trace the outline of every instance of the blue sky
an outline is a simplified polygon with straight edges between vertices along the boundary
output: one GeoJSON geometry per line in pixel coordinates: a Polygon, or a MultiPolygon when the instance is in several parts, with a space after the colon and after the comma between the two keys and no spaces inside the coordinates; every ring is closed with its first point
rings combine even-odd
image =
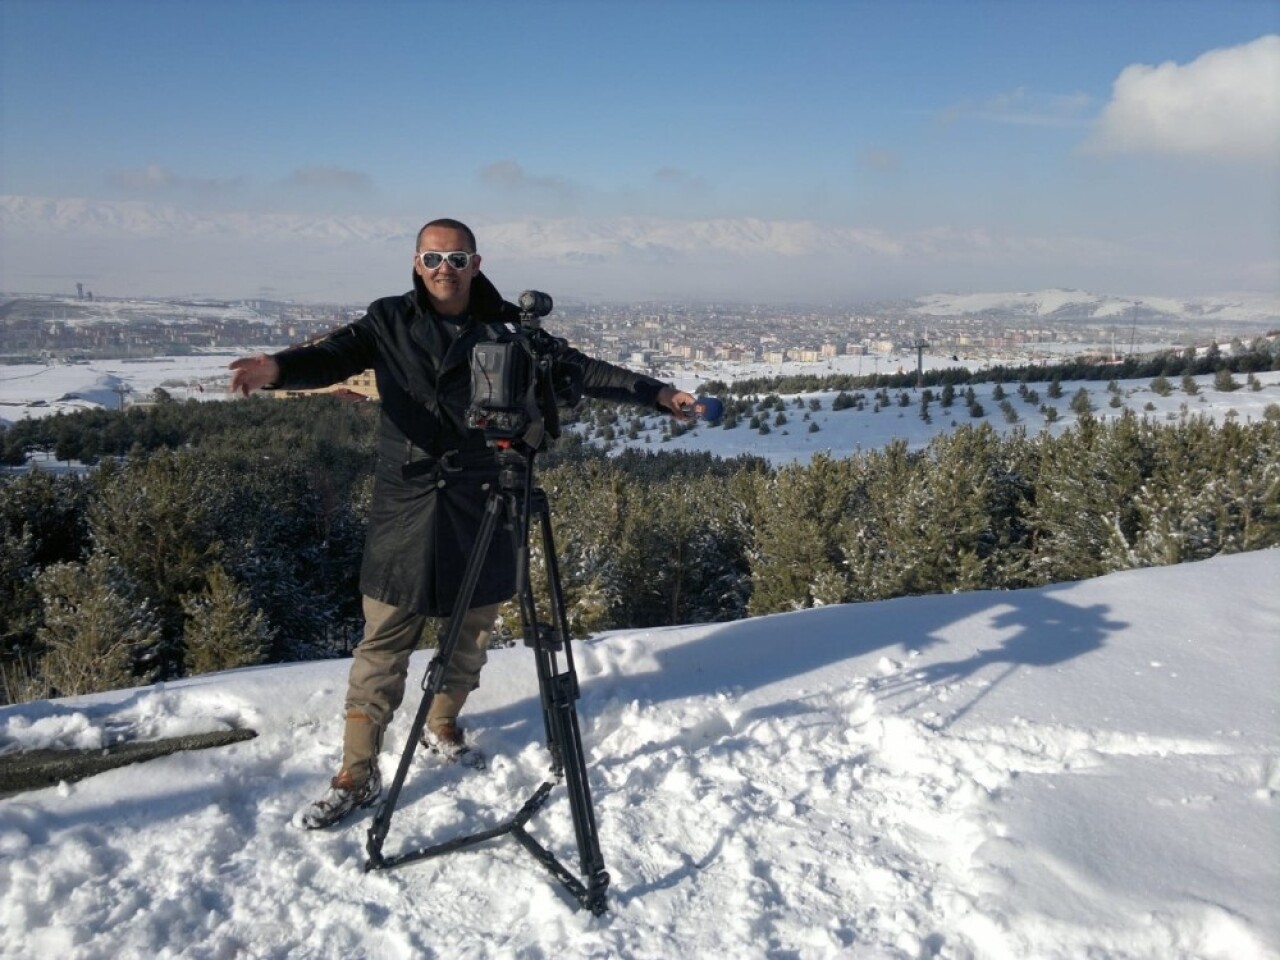
{"type": "Polygon", "coordinates": [[[55,218],[11,200],[1,212],[0,288],[31,290],[95,271],[121,292],[168,286],[236,296],[267,289],[326,298],[344,262],[351,295],[403,281],[405,257],[382,251],[370,238],[397,240],[426,218],[450,214],[493,229],[487,270],[520,263],[522,278],[542,270],[593,295],[757,296],[782,300],[1054,285],[1179,295],[1280,287],[1280,140],[1259,134],[1258,125],[1280,118],[1280,92],[1258,92],[1259,78],[1279,78],[1280,2],[807,2],[483,2],[257,2],[0,0],[0,195],[81,201],[55,218]],[[660,239],[683,226],[689,228],[706,246],[660,239]],[[288,265],[313,242],[316,272],[288,265]],[[185,251],[204,261],[199,273],[181,266],[185,251]],[[1116,83],[1127,70],[1134,83],[1124,97],[1116,83]],[[340,251],[344,231],[361,249],[340,251]],[[142,223],[140,209],[164,212],[142,223]]]}

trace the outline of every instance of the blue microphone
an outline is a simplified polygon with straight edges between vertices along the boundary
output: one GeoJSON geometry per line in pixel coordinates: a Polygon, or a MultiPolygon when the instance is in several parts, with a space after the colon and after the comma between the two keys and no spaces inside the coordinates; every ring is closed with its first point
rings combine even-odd
{"type": "Polygon", "coordinates": [[[686,408],[686,412],[690,412],[698,419],[713,422],[722,420],[724,407],[720,399],[713,397],[697,398],[692,408],[686,408]]]}

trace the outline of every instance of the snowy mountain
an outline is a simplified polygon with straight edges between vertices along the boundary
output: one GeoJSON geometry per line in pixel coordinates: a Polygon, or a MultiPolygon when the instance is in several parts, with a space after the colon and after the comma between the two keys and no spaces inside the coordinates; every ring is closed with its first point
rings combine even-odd
{"type": "Polygon", "coordinates": [[[266,239],[293,239],[313,241],[352,240],[363,242],[411,238],[418,226],[401,219],[383,219],[359,217],[321,217],[287,214],[202,213],[169,204],[141,201],[103,201],[79,198],[52,198],[0,195],[0,225],[16,234],[51,235],[75,235],[89,237],[133,238],[218,237],[243,240],[266,239]]]}
{"type": "Polygon", "coordinates": [[[1118,324],[1185,321],[1235,323],[1280,323],[1280,297],[1248,294],[1210,298],[1180,299],[1153,296],[1140,298],[1099,295],[1077,290],[1050,289],[1033,292],[950,294],[937,294],[916,298],[912,312],[923,318],[973,316],[1013,320],[1043,320],[1049,322],[1106,322],[1118,324]]]}
{"type": "MultiPolygon", "coordinates": [[[[323,789],[336,761],[346,661],[252,668],[153,687],[0,709],[0,753],[39,747],[99,748],[112,741],[251,727],[258,737],[235,745],[166,757],[0,801],[0,956],[15,958],[324,957],[923,958],[1258,960],[1280,957],[1280,865],[1275,846],[1280,780],[1280,551],[1267,551],[1032,590],[926,597],[804,611],[727,624],[613,632],[576,645],[582,731],[604,859],[612,879],[606,916],[577,913],[550,874],[510,839],[385,872],[362,872],[371,810],[335,830],[311,834],[290,825],[296,810],[323,789]]],[[[509,817],[547,775],[532,656],[519,647],[496,651],[468,711],[473,738],[492,758],[483,774],[417,758],[385,845],[388,855],[479,830],[509,817]]],[[[574,833],[562,787],[529,828],[568,864],[576,864],[574,833]]],[[[410,718],[402,713],[389,733],[383,769],[397,763],[410,718]]],[[[412,677],[425,673],[426,653],[415,656],[412,677]]]]}
{"type": "MultiPolygon", "coordinates": [[[[483,227],[486,250],[511,251],[523,258],[531,254],[537,258],[586,258],[604,253],[710,250],[739,253],[770,249],[793,255],[829,249],[833,243],[842,248],[863,248],[899,252],[896,244],[875,231],[823,228],[809,221],[768,221],[755,218],[731,218],[690,222],[651,217],[624,217],[607,220],[579,218],[535,218],[516,221],[476,221],[476,228],[483,227]]],[[[410,218],[328,217],[283,214],[199,213],[172,205],[139,201],[109,201],[0,195],[0,224],[17,233],[112,235],[143,237],[222,235],[247,239],[295,238],[309,240],[399,241],[412,237],[421,223],[410,218]]]]}
{"type": "MultiPolygon", "coordinates": [[[[550,217],[510,220],[477,218],[473,222],[500,287],[553,289],[592,299],[730,299],[767,302],[823,302],[898,295],[887,291],[918,290],[924,277],[956,278],[965,283],[976,275],[1059,276],[1079,252],[1080,242],[1065,238],[994,237],[987,231],[940,227],[892,233],[882,229],[836,226],[813,220],[770,220],[752,217],[701,219],[626,216],[609,218],[550,217]]],[[[33,284],[42,274],[41,259],[55,251],[88,275],[111,277],[110,295],[140,288],[156,292],[225,289],[222,295],[240,297],[280,285],[285,295],[339,301],[349,283],[349,302],[364,303],[405,281],[405,254],[421,221],[410,217],[340,216],[191,210],[174,204],[0,195],[0,227],[12,252],[6,269],[33,284]],[[308,257],[297,257],[297,244],[308,245],[308,257]],[[213,274],[198,261],[205,258],[218,267],[213,274]]],[[[1181,300],[1164,297],[1125,298],[1054,289],[1027,293],[979,293],[929,296],[903,306],[928,317],[980,314],[986,317],[1132,320],[1134,311],[1144,320],[1280,324],[1280,297],[1269,295],[1218,296],[1181,300]]],[[[31,291],[20,280],[0,278],[0,283],[31,291]]],[[[951,286],[950,278],[930,285],[951,286]]]]}

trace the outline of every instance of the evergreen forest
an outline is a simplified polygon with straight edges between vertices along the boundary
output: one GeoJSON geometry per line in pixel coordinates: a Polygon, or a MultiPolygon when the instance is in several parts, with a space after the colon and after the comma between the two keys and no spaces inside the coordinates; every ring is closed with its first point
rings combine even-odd
{"type": "MultiPolygon", "coordinates": [[[[1058,434],[999,433],[984,422],[960,426],[916,451],[899,442],[843,458],[820,455],[805,464],[774,468],[758,458],[631,450],[612,456],[568,433],[538,460],[537,480],[550,497],[560,569],[574,632],[722,621],[819,605],[945,592],[1023,588],[1280,545],[1280,416],[1218,426],[1202,416],[1157,423],[1127,411],[1107,422],[1086,415],[1058,434]]],[[[18,422],[0,434],[4,463],[20,464],[36,451],[97,466],[81,472],[0,472],[0,693],[10,702],[138,685],[239,666],[342,656],[358,641],[361,623],[357,578],[371,487],[376,406],[322,397],[225,403],[174,402],[158,390],[154,403],[119,411],[93,411],[18,422]]],[[[1150,376],[1185,376],[1174,355],[1150,376]]],[[[545,576],[544,560],[535,549],[532,570],[536,586],[545,576]]],[[[771,381],[756,388],[781,391],[815,388],[771,381]]],[[[514,604],[501,619],[509,632],[519,630],[514,604]]]]}

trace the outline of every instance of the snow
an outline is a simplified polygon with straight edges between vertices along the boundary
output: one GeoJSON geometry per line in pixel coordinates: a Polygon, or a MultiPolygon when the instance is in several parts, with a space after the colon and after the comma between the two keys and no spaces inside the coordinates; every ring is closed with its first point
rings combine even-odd
{"type": "MultiPolygon", "coordinates": [[[[607,633],[577,645],[583,735],[605,862],[613,878],[606,918],[576,913],[552,877],[511,840],[382,873],[362,873],[370,810],[339,830],[311,835],[291,825],[297,809],[320,793],[336,764],[346,661],[237,670],[154,687],[0,709],[0,755],[39,748],[100,748],[114,742],[252,727],[256,740],[168,757],[0,800],[0,957],[531,957],[1206,958],[1280,958],[1280,852],[1276,805],[1280,789],[1280,550],[1024,591],[963,594],[824,608],[733,623],[607,633]]],[[[388,836],[388,855],[494,825],[515,812],[547,774],[531,656],[518,648],[495,651],[467,715],[476,742],[492,756],[485,774],[417,762],[388,836]]],[[[1005,385],[1021,422],[1007,425],[987,383],[974,388],[988,415],[973,422],[960,402],[925,425],[917,407],[833,411],[826,392],[811,435],[798,407],[770,434],[705,427],[665,443],[650,420],[648,449],[752,453],[780,463],[877,447],[897,437],[917,448],[955,421],[1031,432],[1071,425],[1070,396],[1084,385],[1100,417],[1114,417],[1105,382],[1065,383],[1060,401],[1054,425],[1005,385]]],[[[117,406],[122,385],[141,395],[162,384],[176,397],[224,398],[227,354],[150,361],[0,368],[0,417],[39,416],[82,405],[117,406]]],[[[1155,396],[1146,380],[1121,382],[1123,405],[1142,416],[1255,419],[1280,398],[1280,373],[1258,374],[1264,389],[1220,393],[1202,376],[1199,395],[1155,396]]],[[[531,831],[572,867],[577,861],[567,802],[560,788],[531,831]]],[[[393,771],[411,719],[404,711],[390,732],[382,769],[393,771]]],[[[735,376],[704,367],[678,373],[681,387],[735,376]]],[[[426,654],[417,655],[411,675],[425,674],[426,654]]]]}
{"type": "Polygon", "coordinates": [[[143,399],[157,387],[163,387],[175,400],[198,399],[224,399],[229,381],[228,363],[252,350],[237,353],[213,353],[179,357],[161,357],[144,360],[98,360],[70,363],[21,364],[0,366],[0,422],[9,422],[92,408],[120,409],[124,390],[128,404],[143,399]]]}
{"type": "MultiPolygon", "coordinates": [[[[371,810],[335,830],[307,833],[290,822],[336,767],[346,661],[256,667],[146,688],[0,709],[0,749],[100,745],[115,739],[251,726],[258,738],[227,747],[175,755],[0,801],[0,955],[7,957],[469,957],[1203,958],[1221,960],[1280,957],[1277,809],[1280,781],[1280,551],[1271,550],[1030,590],[935,596],[815,609],[724,624],[610,632],[576,644],[582,733],[605,863],[613,879],[606,916],[578,912],[550,875],[510,838],[386,872],[362,872],[371,810]]],[[[548,769],[532,655],[521,647],[496,650],[467,712],[474,741],[490,754],[490,770],[480,773],[416,759],[384,848],[388,855],[493,825],[511,815],[542,781],[548,769]]],[[[530,830],[572,867],[577,861],[567,800],[559,787],[530,830]]],[[[409,699],[389,734],[382,769],[395,769],[428,660],[415,655],[409,699]]]]}

